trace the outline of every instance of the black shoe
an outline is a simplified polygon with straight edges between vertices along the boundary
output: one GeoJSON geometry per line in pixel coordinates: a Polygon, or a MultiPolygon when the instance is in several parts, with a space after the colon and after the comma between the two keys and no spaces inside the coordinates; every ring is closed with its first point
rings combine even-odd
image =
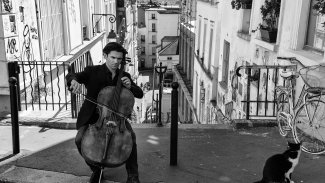
{"type": "Polygon", "coordinates": [[[128,178],[126,182],[127,183],[140,183],[138,176],[128,176],[128,178]]]}
{"type": "Polygon", "coordinates": [[[100,179],[101,170],[97,170],[93,172],[90,178],[89,183],[99,183],[100,179]]]}

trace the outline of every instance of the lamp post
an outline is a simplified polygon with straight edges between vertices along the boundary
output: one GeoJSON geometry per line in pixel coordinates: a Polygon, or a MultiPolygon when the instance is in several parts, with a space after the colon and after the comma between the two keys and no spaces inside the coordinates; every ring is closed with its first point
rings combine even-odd
{"type": "Polygon", "coordinates": [[[162,91],[163,87],[162,80],[163,75],[167,70],[167,66],[162,66],[162,64],[160,61],[160,66],[156,66],[155,69],[155,70],[159,75],[159,110],[158,114],[159,116],[157,126],[161,127],[162,125],[163,127],[161,120],[161,108],[162,100],[161,102],[162,98],[162,91]]]}
{"type": "Polygon", "coordinates": [[[116,42],[117,40],[117,36],[113,29],[112,28],[107,37],[107,41],[110,42],[116,42]]]}
{"type": "MultiPolygon", "coordinates": [[[[158,120],[158,113],[159,103],[160,103],[158,98],[158,94],[156,94],[156,99],[153,99],[153,100],[156,104],[156,113],[154,121],[157,122],[158,120]]],[[[152,118],[152,113],[151,116],[151,123],[153,121],[152,118]]],[[[152,108],[153,110],[153,105],[152,108]]]]}
{"type": "Polygon", "coordinates": [[[113,14],[99,14],[96,13],[92,14],[92,24],[94,27],[93,28],[93,37],[95,34],[95,28],[97,28],[97,26],[102,17],[104,16],[107,17],[105,16],[110,16],[109,19],[110,22],[113,23],[116,21],[116,16],[113,14]],[[99,20],[97,21],[96,22],[94,26],[94,17],[95,16],[100,16],[99,20]]]}

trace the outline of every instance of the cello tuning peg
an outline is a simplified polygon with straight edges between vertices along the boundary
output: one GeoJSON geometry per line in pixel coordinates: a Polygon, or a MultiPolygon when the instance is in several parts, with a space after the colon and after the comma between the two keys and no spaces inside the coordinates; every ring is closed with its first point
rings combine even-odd
{"type": "Polygon", "coordinates": [[[131,62],[131,58],[130,57],[126,57],[126,61],[129,62],[131,62]]]}

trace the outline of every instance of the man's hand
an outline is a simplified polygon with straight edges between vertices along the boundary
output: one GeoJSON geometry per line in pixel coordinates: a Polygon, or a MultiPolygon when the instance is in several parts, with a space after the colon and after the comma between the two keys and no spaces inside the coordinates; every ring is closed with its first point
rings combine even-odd
{"type": "Polygon", "coordinates": [[[118,126],[117,125],[116,122],[112,121],[106,121],[106,124],[108,128],[107,129],[107,134],[110,135],[114,133],[114,128],[118,126]]]}
{"type": "Polygon", "coordinates": [[[121,79],[124,86],[128,89],[132,88],[131,87],[131,82],[129,78],[127,77],[122,77],[121,79]]]}
{"type": "Polygon", "coordinates": [[[81,84],[79,84],[76,80],[72,80],[71,83],[70,88],[69,88],[71,92],[76,94],[80,92],[81,88],[81,84]]]}

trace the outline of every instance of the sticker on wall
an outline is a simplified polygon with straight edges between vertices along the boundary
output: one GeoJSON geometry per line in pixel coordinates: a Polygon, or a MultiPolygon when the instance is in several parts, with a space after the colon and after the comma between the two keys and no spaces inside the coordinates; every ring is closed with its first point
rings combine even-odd
{"type": "Polygon", "coordinates": [[[16,19],[15,15],[4,15],[3,17],[3,21],[4,37],[6,37],[15,36],[17,33],[16,19]]]}
{"type": "Polygon", "coordinates": [[[12,0],[2,0],[2,12],[9,13],[11,13],[13,10],[12,0]]]}
{"type": "Polygon", "coordinates": [[[19,50],[19,44],[18,37],[9,37],[4,39],[5,43],[5,47],[6,55],[7,60],[11,61],[15,61],[19,60],[20,53],[19,50]]]}

